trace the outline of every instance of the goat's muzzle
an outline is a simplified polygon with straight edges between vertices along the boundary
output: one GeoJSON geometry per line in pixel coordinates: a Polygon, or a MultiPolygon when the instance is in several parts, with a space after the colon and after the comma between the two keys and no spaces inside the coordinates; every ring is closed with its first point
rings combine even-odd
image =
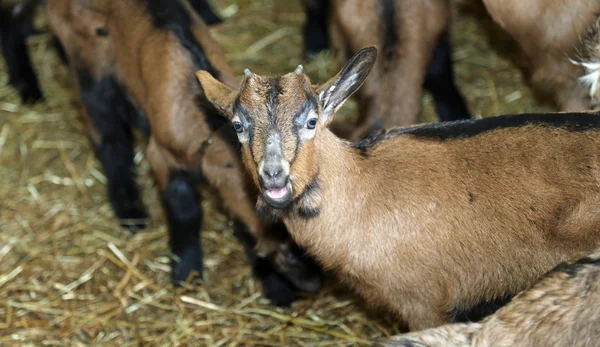
{"type": "Polygon", "coordinates": [[[293,194],[292,193],[292,186],[288,176],[285,180],[285,185],[277,185],[269,184],[269,181],[265,182],[263,179],[263,198],[271,207],[279,209],[284,209],[291,203],[293,194]]]}

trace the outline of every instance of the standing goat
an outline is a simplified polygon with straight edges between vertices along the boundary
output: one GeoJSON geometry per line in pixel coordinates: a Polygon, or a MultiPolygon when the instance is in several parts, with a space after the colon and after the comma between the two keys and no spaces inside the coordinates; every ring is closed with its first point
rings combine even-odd
{"type": "Polygon", "coordinates": [[[260,192],[257,208],[261,213],[283,219],[293,238],[326,268],[333,270],[356,289],[368,302],[385,307],[401,316],[412,330],[434,327],[454,320],[460,312],[471,310],[479,304],[509,297],[530,286],[551,268],[581,252],[590,251],[600,244],[600,119],[597,114],[530,114],[451,122],[389,130],[357,143],[340,140],[327,127],[340,107],[363,83],[376,60],[376,48],[360,50],[337,75],[322,85],[314,86],[299,66],[294,72],[278,77],[264,77],[248,72],[238,91],[216,80],[208,72],[198,71],[197,76],[208,99],[232,122],[241,143],[244,162],[260,192]]]}
{"type": "Polygon", "coordinates": [[[449,32],[450,12],[450,0],[304,0],[307,16],[304,31],[305,49],[308,53],[321,48],[331,42],[342,63],[363,47],[374,45],[380,48],[382,54],[364,85],[358,92],[359,110],[358,127],[340,127],[338,132],[351,139],[358,139],[377,129],[414,124],[420,112],[424,87],[432,93],[440,120],[447,121],[470,118],[466,104],[455,83],[451,53],[452,51],[449,32]]]}
{"type": "Polygon", "coordinates": [[[32,67],[31,61],[26,43],[27,36],[33,32],[33,26],[32,19],[34,11],[40,0],[0,0],[0,38],[2,49],[2,54],[6,63],[9,76],[9,84],[13,85],[17,90],[22,101],[28,103],[35,102],[42,99],[42,94],[37,77],[32,67]]]}
{"type": "MultiPolygon", "coordinates": [[[[26,40],[29,35],[35,32],[32,21],[35,10],[39,4],[46,1],[38,0],[0,0],[0,39],[2,47],[2,55],[6,63],[9,76],[9,84],[13,85],[19,93],[22,102],[35,103],[43,98],[36,73],[33,68],[27,47],[26,40]]],[[[206,0],[189,0],[192,7],[203,19],[209,25],[221,23],[222,21],[214,12],[206,0]]],[[[62,48],[57,46],[62,59],[62,48]]]]}
{"type": "Polygon", "coordinates": [[[600,268],[600,252],[596,251],[592,254],[576,261],[559,265],[532,287],[516,296],[511,303],[480,323],[454,324],[399,336],[374,344],[380,347],[516,347],[543,346],[597,347],[600,341],[600,268]]]}
{"type": "Polygon", "coordinates": [[[516,40],[528,58],[532,83],[540,90],[552,96],[562,111],[572,111],[588,109],[598,102],[596,93],[600,77],[600,53],[597,46],[600,39],[599,26],[600,0],[483,0],[488,11],[496,22],[516,40]]]}
{"type": "Polygon", "coordinates": [[[80,97],[86,108],[89,136],[107,177],[108,194],[116,216],[128,227],[142,227],[146,214],[135,179],[133,164],[132,127],[141,130],[149,139],[146,155],[156,177],[163,201],[169,232],[171,250],[174,255],[172,266],[172,278],[175,284],[183,283],[194,270],[202,276],[202,252],[199,233],[202,222],[201,197],[196,190],[201,182],[215,189],[229,212],[233,215],[238,227],[252,236],[242,235],[256,273],[260,276],[268,296],[277,304],[286,304],[294,299],[293,285],[307,291],[315,291],[320,285],[319,272],[292,242],[285,230],[264,224],[254,209],[255,200],[237,150],[237,139],[230,125],[219,116],[205,99],[197,82],[190,78],[199,67],[229,85],[237,83],[225,61],[220,47],[211,37],[206,26],[190,9],[188,2],[153,0],[90,0],[86,1],[54,0],[48,3],[49,20],[65,49],[71,69],[77,83],[80,97]],[[258,257],[253,248],[255,240],[259,242],[257,249],[264,254],[275,254],[267,258],[258,257]]]}

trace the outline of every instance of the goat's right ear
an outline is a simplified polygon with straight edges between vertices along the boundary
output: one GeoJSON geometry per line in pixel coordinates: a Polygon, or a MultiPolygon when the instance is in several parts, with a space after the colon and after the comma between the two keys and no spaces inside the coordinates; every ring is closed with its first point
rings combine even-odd
{"type": "Polygon", "coordinates": [[[317,92],[322,108],[321,120],[324,124],[328,124],[332,119],[332,117],[343,104],[363,83],[368,76],[375,63],[377,56],[377,49],[372,46],[362,49],[352,56],[346,65],[338,74],[322,85],[317,88],[317,92]]]}
{"type": "Polygon", "coordinates": [[[233,115],[232,106],[237,92],[231,88],[216,79],[208,72],[204,70],[200,70],[196,72],[196,76],[201,86],[208,101],[212,104],[224,115],[228,118],[231,119],[233,115]]]}

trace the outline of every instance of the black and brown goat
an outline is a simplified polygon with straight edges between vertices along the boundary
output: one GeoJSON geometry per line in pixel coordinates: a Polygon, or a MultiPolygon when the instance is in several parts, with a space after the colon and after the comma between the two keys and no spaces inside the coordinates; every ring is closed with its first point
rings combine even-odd
{"type": "Polygon", "coordinates": [[[278,77],[264,77],[247,72],[239,90],[230,88],[202,70],[197,75],[208,99],[232,121],[241,143],[244,162],[261,193],[257,205],[258,212],[283,219],[293,238],[326,268],[335,271],[370,303],[384,307],[400,315],[412,330],[434,327],[452,321],[462,312],[471,310],[481,303],[505,299],[530,286],[553,267],[581,252],[589,252],[600,244],[600,125],[599,114],[539,114],[504,116],[393,129],[356,143],[347,142],[335,136],[327,127],[340,107],[363,83],[376,60],[376,48],[360,50],[337,75],[322,85],[313,86],[300,67],[294,72],[278,77]]]}
{"type": "Polygon", "coordinates": [[[9,82],[18,92],[23,102],[36,102],[42,98],[42,94],[37,77],[33,69],[26,43],[26,39],[28,35],[32,34],[34,30],[32,21],[34,10],[41,0],[0,0],[0,38],[2,49],[2,55],[6,63],[9,76],[9,82]]]}
{"type": "Polygon", "coordinates": [[[547,274],[531,288],[519,294],[507,305],[480,323],[454,324],[398,336],[374,345],[381,347],[470,347],[508,347],[551,346],[596,347],[600,340],[600,282],[600,252],[596,251],[592,254],[572,262],[561,264],[547,274]]]}
{"type": "Polygon", "coordinates": [[[352,139],[357,139],[376,129],[414,124],[421,110],[423,86],[432,93],[440,120],[447,121],[470,118],[466,104],[455,83],[449,32],[450,10],[449,0],[304,0],[307,16],[304,30],[305,50],[311,52],[331,43],[343,62],[363,47],[374,45],[381,50],[380,58],[362,88],[358,91],[359,111],[358,127],[340,126],[339,133],[352,139]],[[330,40],[326,35],[330,31],[330,40]]]}
{"type": "MultiPolygon", "coordinates": [[[[6,63],[9,76],[9,84],[13,85],[18,91],[22,101],[28,103],[32,103],[41,100],[43,97],[39,84],[37,76],[33,68],[26,44],[27,37],[35,32],[32,22],[34,11],[43,0],[0,0],[0,39],[2,47],[2,55],[6,63]]],[[[202,18],[209,25],[221,23],[222,21],[214,12],[206,0],[190,0],[190,3],[194,9],[202,18]]],[[[59,55],[63,53],[60,46],[56,46],[59,50],[59,55]]]]}
{"type": "Polygon", "coordinates": [[[205,24],[191,11],[188,3],[182,1],[94,0],[83,1],[53,0],[48,5],[50,23],[65,49],[72,72],[76,78],[80,97],[87,110],[89,136],[108,179],[108,194],[116,215],[127,226],[142,226],[146,215],[135,180],[131,129],[137,128],[150,138],[146,154],[156,177],[163,200],[173,254],[172,279],[176,284],[185,281],[193,271],[202,272],[202,252],[199,233],[202,221],[201,197],[197,189],[199,183],[206,183],[217,191],[224,205],[247,235],[241,234],[255,270],[263,282],[267,295],[277,304],[288,304],[294,297],[293,286],[308,291],[315,291],[320,286],[320,275],[310,259],[292,242],[283,226],[267,225],[261,220],[254,209],[255,199],[239,156],[237,139],[231,125],[218,115],[204,97],[193,74],[199,67],[230,86],[237,83],[224,59],[220,46],[212,39],[205,24]],[[256,240],[259,255],[271,254],[268,258],[258,257],[253,247],[256,240]]]}
{"type": "Polygon", "coordinates": [[[594,0],[484,0],[485,5],[494,20],[517,41],[528,59],[532,83],[541,91],[553,97],[562,111],[573,111],[589,109],[598,101],[596,93],[600,77],[600,53],[597,46],[600,39],[599,27],[600,1],[594,0]]]}

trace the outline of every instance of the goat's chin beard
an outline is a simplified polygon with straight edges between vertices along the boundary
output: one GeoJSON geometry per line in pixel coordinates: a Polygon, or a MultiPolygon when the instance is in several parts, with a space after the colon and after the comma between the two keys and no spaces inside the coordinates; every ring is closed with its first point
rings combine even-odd
{"type": "Polygon", "coordinates": [[[256,208],[258,215],[263,219],[270,222],[276,222],[281,220],[291,204],[291,200],[285,204],[280,204],[274,205],[265,199],[265,198],[262,194],[257,198],[256,208]]]}

